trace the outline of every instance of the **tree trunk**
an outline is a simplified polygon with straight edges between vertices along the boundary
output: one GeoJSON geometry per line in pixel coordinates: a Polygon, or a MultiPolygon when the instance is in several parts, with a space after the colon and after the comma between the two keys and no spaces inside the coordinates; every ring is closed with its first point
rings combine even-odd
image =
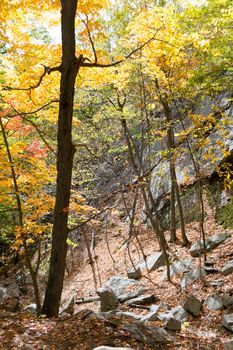
{"type": "Polygon", "coordinates": [[[171,231],[171,240],[174,241],[177,239],[176,234],[175,210],[175,201],[177,200],[178,209],[180,220],[182,239],[184,245],[188,245],[189,241],[186,235],[185,230],[185,225],[183,212],[179,188],[177,180],[175,160],[173,158],[173,154],[175,149],[174,132],[172,120],[172,113],[168,103],[166,99],[160,96],[160,100],[163,107],[164,113],[166,120],[167,124],[167,146],[169,154],[170,175],[171,179],[171,192],[170,199],[171,221],[170,225],[171,231]]]}
{"type": "MultiPolygon", "coordinates": [[[[2,120],[0,119],[0,126],[3,136],[4,143],[6,148],[8,159],[10,164],[11,172],[15,194],[17,205],[18,213],[18,217],[17,224],[23,228],[23,212],[22,207],[17,180],[17,177],[15,172],[14,163],[7,138],[2,120]]],[[[33,283],[34,293],[37,309],[37,315],[39,315],[41,310],[41,306],[39,289],[38,285],[37,276],[37,269],[35,272],[32,265],[29,251],[27,246],[25,237],[23,237],[23,244],[25,252],[25,256],[26,266],[29,270],[31,278],[33,283]]]]}
{"type": "Polygon", "coordinates": [[[41,312],[49,317],[58,316],[63,283],[67,250],[68,217],[73,159],[75,149],[72,143],[72,122],[73,112],[74,90],[75,82],[79,69],[82,58],[81,55],[78,60],[75,56],[75,17],[77,5],[77,0],[61,0],[62,50],[61,80],[60,83],[60,96],[57,140],[58,144],[57,167],[57,178],[56,199],[54,213],[54,221],[52,235],[52,248],[50,262],[49,274],[43,307],[41,312]]]}

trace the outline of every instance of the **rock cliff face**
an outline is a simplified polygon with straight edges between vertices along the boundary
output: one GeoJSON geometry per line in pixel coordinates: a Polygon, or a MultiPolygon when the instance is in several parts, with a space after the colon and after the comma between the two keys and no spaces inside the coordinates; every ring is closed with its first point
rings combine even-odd
{"type": "MultiPolygon", "coordinates": [[[[217,122],[205,136],[206,146],[197,149],[195,146],[195,141],[191,134],[189,138],[189,142],[194,152],[195,157],[198,161],[200,168],[200,172],[204,179],[204,184],[210,204],[217,206],[217,218],[219,222],[229,227],[233,227],[232,208],[233,210],[233,198],[230,191],[224,191],[223,180],[216,171],[216,167],[226,162],[230,163],[233,167],[233,126],[231,122],[225,124],[221,115],[217,122]],[[208,151],[214,156],[205,160],[208,151]],[[228,157],[223,151],[223,149],[229,152],[228,157]],[[219,144],[221,140],[224,144],[219,144]]],[[[182,201],[186,222],[195,220],[198,212],[198,204],[196,186],[196,176],[195,171],[189,151],[187,149],[185,141],[181,143],[176,139],[176,144],[183,148],[182,154],[177,156],[176,163],[177,180],[181,188],[182,201]]],[[[169,195],[171,187],[170,178],[169,164],[167,160],[163,160],[160,151],[165,150],[166,140],[154,143],[153,149],[155,153],[154,164],[159,164],[154,167],[151,179],[151,190],[154,198],[158,204],[158,209],[162,219],[162,223],[165,228],[169,227],[169,195]]],[[[233,115],[233,106],[229,102],[229,96],[222,95],[218,104],[229,120],[233,115]]],[[[213,111],[212,106],[215,101],[207,100],[193,114],[208,116],[213,111]]],[[[181,132],[181,125],[177,116],[174,112],[174,119],[175,133],[181,132]]],[[[187,117],[183,119],[183,123],[188,127],[190,123],[187,117]]]]}

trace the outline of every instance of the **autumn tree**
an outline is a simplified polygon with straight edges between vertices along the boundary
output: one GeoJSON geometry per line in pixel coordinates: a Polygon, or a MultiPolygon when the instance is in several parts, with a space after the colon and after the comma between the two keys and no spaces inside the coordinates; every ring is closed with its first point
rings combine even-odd
{"type": "MultiPolygon", "coordinates": [[[[185,100],[193,101],[201,89],[208,87],[211,92],[211,77],[216,77],[220,70],[222,79],[229,83],[230,67],[230,52],[224,53],[227,45],[222,45],[222,40],[229,31],[230,2],[226,0],[208,2],[199,7],[180,7],[179,11],[172,5],[163,7],[165,1],[158,1],[156,7],[154,1],[127,2],[121,1],[116,6],[112,4],[108,13],[104,12],[108,5],[107,1],[71,0],[52,1],[49,4],[43,1],[40,9],[37,3],[26,1],[20,1],[16,4],[3,0],[1,13],[0,46],[7,71],[1,94],[4,110],[10,105],[12,115],[13,108],[21,123],[27,117],[29,125],[33,126],[43,143],[49,148],[48,136],[57,134],[57,151],[52,139],[51,154],[57,154],[57,183],[52,236],[52,248],[48,280],[42,312],[50,317],[58,315],[64,275],[67,250],[68,222],[71,207],[70,203],[73,160],[76,151],[83,147],[88,151],[86,145],[75,144],[72,137],[73,110],[80,107],[79,95],[74,99],[76,93],[81,87],[100,86],[100,81],[107,86],[115,86],[123,98],[125,87],[134,86],[140,78],[140,116],[143,120],[142,129],[153,121],[148,112],[156,109],[166,116],[165,126],[168,149],[166,156],[169,161],[172,184],[171,204],[173,204],[175,193],[182,222],[182,215],[175,169],[179,147],[174,143],[174,127],[173,110],[185,100]],[[49,41],[47,27],[53,28],[61,22],[57,15],[61,10],[61,21],[62,45],[49,41]],[[223,17],[215,22],[220,6],[223,11],[223,17]],[[133,68],[122,63],[133,57],[133,68]],[[204,19],[209,10],[211,15],[205,28],[204,19]],[[8,35],[4,29],[9,25],[8,35]],[[145,95],[150,90],[150,98],[145,95]],[[60,89],[56,88],[60,80],[60,89]],[[112,21],[109,14],[114,14],[112,21]],[[41,33],[37,28],[44,28],[41,33]],[[16,29],[15,20],[19,24],[16,29]]],[[[120,120],[129,152],[136,149],[129,131],[128,121],[125,117],[125,106],[122,106],[120,120]]],[[[153,130],[149,126],[147,136],[143,138],[144,145],[141,149],[140,162],[146,153],[146,148],[151,148],[154,140],[152,136],[153,130]]],[[[2,117],[2,130],[7,132],[6,113],[2,117]]],[[[174,205],[173,205],[172,222],[173,239],[175,239],[174,224],[174,205]]],[[[142,174],[137,169],[131,161],[139,179],[142,174]]],[[[188,244],[183,225],[183,241],[188,244]]],[[[148,156],[147,163],[150,169],[151,160],[148,156]]],[[[122,103],[122,97],[118,101],[118,108],[122,103]]],[[[134,103],[134,110],[138,110],[138,105],[134,103]]],[[[214,91],[220,90],[220,83],[214,91]]],[[[15,187],[15,199],[18,192],[15,187]]],[[[132,92],[131,105],[134,98],[132,92]]],[[[10,156],[7,163],[11,164],[10,156]]],[[[6,135],[10,141],[11,137],[6,135]]]]}

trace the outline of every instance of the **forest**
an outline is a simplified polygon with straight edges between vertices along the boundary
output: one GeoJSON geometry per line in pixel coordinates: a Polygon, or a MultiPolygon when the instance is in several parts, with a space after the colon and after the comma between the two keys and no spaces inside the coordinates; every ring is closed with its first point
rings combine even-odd
{"type": "Polygon", "coordinates": [[[0,349],[157,350],[176,349],[233,350],[233,78],[233,5],[231,0],[101,0],[54,0],[37,2],[26,0],[1,0],[0,11],[0,337],[0,349]]]}

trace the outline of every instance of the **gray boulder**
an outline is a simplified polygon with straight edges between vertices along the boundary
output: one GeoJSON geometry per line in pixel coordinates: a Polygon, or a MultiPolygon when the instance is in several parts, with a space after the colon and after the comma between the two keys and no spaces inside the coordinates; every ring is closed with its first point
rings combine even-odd
{"type": "Polygon", "coordinates": [[[19,308],[20,304],[19,299],[20,293],[19,288],[15,281],[10,280],[6,280],[0,283],[0,309],[4,309],[11,312],[16,312],[19,308]]]}
{"type": "MultiPolygon", "coordinates": [[[[228,238],[232,236],[231,235],[226,233],[223,234],[210,236],[206,238],[206,251],[209,251],[213,249],[219,245],[228,238]]],[[[199,257],[199,254],[203,254],[204,250],[203,242],[202,240],[197,242],[192,245],[189,251],[192,257],[199,257]]]]}
{"type": "Polygon", "coordinates": [[[140,267],[136,267],[134,268],[135,267],[128,269],[127,273],[127,277],[130,279],[133,279],[138,280],[142,277],[142,273],[140,267]]]}
{"type": "Polygon", "coordinates": [[[194,295],[189,295],[185,302],[183,306],[184,309],[191,314],[196,317],[197,316],[199,316],[201,312],[202,304],[194,295]]]}
{"type": "Polygon", "coordinates": [[[145,261],[140,262],[137,266],[141,271],[149,269],[148,270],[149,272],[153,271],[166,264],[165,257],[163,252],[161,252],[148,256],[145,263],[145,261]]]}
{"type": "Polygon", "coordinates": [[[189,272],[184,274],[184,275],[181,282],[181,288],[184,289],[188,283],[205,277],[206,275],[206,273],[204,269],[202,268],[194,268],[189,272]]]}
{"type": "Polygon", "coordinates": [[[98,289],[97,293],[100,297],[100,311],[102,312],[106,312],[111,311],[117,309],[119,302],[117,297],[110,287],[105,287],[98,289]]]}
{"type": "Polygon", "coordinates": [[[224,327],[232,332],[233,332],[233,314],[229,314],[227,315],[223,315],[221,322],[221,323],[224,327]]]}
{"type": "Polygon", "coordinates": [[[208,309],[211,310],[222,310],[224,309],[224,305],[223,298],[220,296],[214,295],[216,296],[211,296],[205,301],[205,305],[207,305],[208,309]]]}
{"type": "Polygon", "coordinates": [[[233,350],[233,340],[229,341],[228,341],[224,343],[224,350],[233,350]]]}
{"type": "Polygon", "coordinates": [[[225,265],[222,270],[223,275],[227,276],[228,275],[232,273],[233,271],[233,260],[232,260],[227,263],[225,265]]]}
{"type": "MultiPolygon", "coordinates": [[[[185,259],[178,261],[172,264],[171,264],[170,268],[170,272],[171,276],[185,271],[188,269],[190,269],[192,266],[192,259],[185,259]]],[[[167,273],[164,273],[162,277],[162,281],[163,280],[167,279],[167,273]]]]}
{"type": "Polygon", "coordinates": [[[106,283],[105,281],[104,287],[110,288],[116,296],[120,302],[123,302],[127,300],[132,299],[140,295],[142,295],[145,290],[145,287],[139,282],[132,279],[128,279],[123,277],[116,276],[112,276],[106,283]]]}
{"type": "MultiPolygon", "coordinates": [[[[165,149],[166,145],[165,138],[160,141],[156,141],[152,146],[152,149],[155,154],[153,158],[153,170],[151,176],[151,181],[150,186],[153,197],[158,204],[157,207],[161,214],[162,219],[162,223],[166,228],[169,227],[169,201],[167,198],[170,192],[171,188],[169,161],[162,159],[161,151],[165,149]]],[[[220,164],[225,158],[222,152],[222,147],[218,145],[218,140],[223,139],[224,145],[225,149],[232,153],[233,145],[233,125],[224,126],[227,136],[223,138],[221,136],[222,131],[215,128],[207,135],[208,145],[200,148],[196,151],[195,155],[200,162],[200,167],[206,175],[206,179],[216,172],[216,166],[220,164]],[[204,157],[210,146],[216,157],[216,162],[211,162],[204,157]]],[[[183,185],[188,174],[191,184],[182,193],[182,202],[187,222],[191,222],[197,217],[198,201],[195,185],[195,171],[192,165],[192,160],[189,152],[180,155],[176,167],[178,184],[183,185]]],[[[227,99],[226,94],[221,94],[213,99],[205,99],[205,101],[199,101],[198,106],[194,112],[194,114],[209,115],[213,112],[213,106],[215,98],[217,98],[218,103],[228,116],[232,117],[233,113],[233,109],[229,102],[226,103],[227,99]]],[[[183,120],[186,129],[188,129],[190,125],[190,119],[186,117],[183,120]]],[[[179,134],[181,130],[181,125],[174,123],[175,133],[179,134]]],[[[177,113],[173,110],[172,112],[174,120],[177,120],[177,113]]],[[[211,197],[216,200],[216,187],[214,192],[211,197]]],[[[221,191],[219,198],[217,201],[221,203],[221,191]]]]}

